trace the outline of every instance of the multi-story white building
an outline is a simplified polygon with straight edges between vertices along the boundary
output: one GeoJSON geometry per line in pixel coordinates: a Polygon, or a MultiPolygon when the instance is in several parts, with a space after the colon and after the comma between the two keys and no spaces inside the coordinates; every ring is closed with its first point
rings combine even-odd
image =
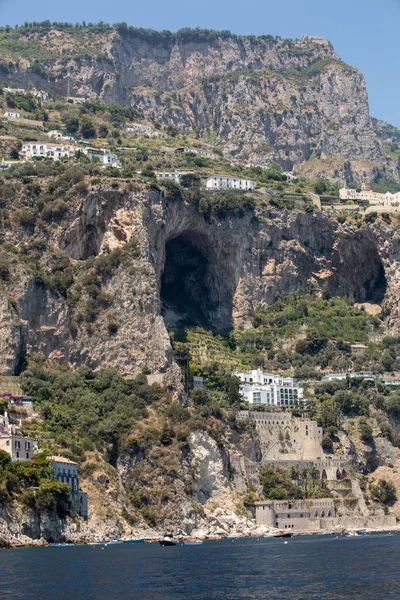
{"type": "Polygon", "coordinates": [[[106,166],[114,166],[120,168],[121,164],[116,155],[112,153],[107,149],[88,148],[84,148],[80,150],[91,160],[98,159],[100,163],[106,166]]]}
{"type": "Polygon", "coordinates": [[[56,479],[62,483],[67,483],[71,490],[70,495],[72,503],[72,510],[73,510],[86,519],[88,518],[88,503],[87,494],[79,490],[78,466],[77,463],[61,456],[50,456],[48,459],[53,470],[55,479],[56,479]]]}
{"type": "Polygon", "coordinates": [[[249,191],[254,190],[257,185],[255,181],[240,178],[236,176],[227,175],[221,174],[211,175],[207,180],[206,185],[207,189],[226,190],[234,190],[249,191]]]}
{"type": "Polygon", "coordinates": [[[26,161],[30,160],[35,157],[40,157],[51,158],[54,160],[58,160],[65,157],[69,158],[73,158],[77,149],[76,147],[61,143],[35,141],[22,144],[21,155],[22,159],[26,161]]]}
{"type": "Polygon", "coordinates": [[[300,387],[295,386],[293,378],[285,378],[278,375],[265,373],[260,369],[244,372],[234,372],[233,374],[239,378],[240,382],[240,391],[244,400],[250,404],[259,404],[271,406],[281,406],[286,407],[295,405],[302,401],[304,394],[304,389],[300,387]]]}
{"type": "Polygon", "coordinates": [[[386,206],[391,206],[400,203],[400,192],[393,194],[389,192],[384,193],[378,193],[371,190],[363,190],[358,192],[354,189],[343,188],[339,190],[339,196],[341,200],[351,200],[355,201],[368,202],[373,205],[386,206]]]}

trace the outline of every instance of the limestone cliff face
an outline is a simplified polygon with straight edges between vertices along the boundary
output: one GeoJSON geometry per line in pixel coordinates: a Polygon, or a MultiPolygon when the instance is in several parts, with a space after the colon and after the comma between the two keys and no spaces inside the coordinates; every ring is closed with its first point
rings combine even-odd
{"type": "MultiPolygon", "coordinates": [[[[6,374],[18,373],[29,353],[40,352],[50,358],[69,361],[73,365],[86,363],[94,367],[105,365],[114,366],[128,376],[147,368],[154,372],[170,372],[173,358],[167,329],[199,324],[220,331],[228,330],[233,324],[247,326],[253,312],[275,301],[278,296],[309,288],[324,289],[335,295],[351,296],[357,302],[386,300],[385,307],[391,327],[397,328],[399,309],[400,254],[398,233],[390,226],[379,224],[357,228],[343,225],[321,213],[305,213],[267,208],[247,212],[242,216],[207,219],[194,204],[183,201],[168,201],[155,191],[141,192],[93,190],[84,199],[77,199],[70,216],[49,232],[49,244],[68,253],[78,272],[83,260],[119,247],[130,253],[128,240],[136,239],[139,250],[128,263],[122,262],[103,280],[102,290],[109,298],[108,305],[97,313],[95,322],[89,327],[76,317],[77,309],[39,280],[21,263],[15,263],[10,279],[1,283],[0,306],[0,328],[1,334],[0,373],[6,374]],[[110,333],[108,326],[111,320],[117,324],[118,330],[110,333]]],[[[70,290],[78,299],[78,307],[89,297],[77,280],[70,290]]],[[[8,229],[3,233],[7,242],[23,241],[21,230],[8,229]]]]}
{"type": "Polygon", "coordinates": [[[32,44],[32,56],[40,49],[46,51],[47,59],[41,62],[42,70],[29,58],[6,57],[0,64],[2,78],[18,84],[40,86],[62,95],[82,95],[133,106],[146,118],[173,125],[184,132],[195,131],[202,137],[211,137],[228,157],[238,157],[259,164],[266,164],[277,159],[287,169],[300,169],[311,156],[321,160],[313,171],[321,174],[330,169],[329,175],[346,180],[345,162],[362,161],[362,168],[354,168],[354,180],[370,180],[378,168],[396,179],[399,173],[395,164],[384,157],[381,145],[370,118],[365,81],[361,73],[340,61],[329,42],[320,38],[304,37],[300,40],[279,40],[270,36],[260,37],[183,31],[176,34],[146,32],[119,27],[108,29],[98,36],[87,32],[83,38],[75,32],[51,30],[29,35],[21,30],[19,34],[28,48],[32,44]],[[339,163],[332,166],[333,158],[339,163]]]}

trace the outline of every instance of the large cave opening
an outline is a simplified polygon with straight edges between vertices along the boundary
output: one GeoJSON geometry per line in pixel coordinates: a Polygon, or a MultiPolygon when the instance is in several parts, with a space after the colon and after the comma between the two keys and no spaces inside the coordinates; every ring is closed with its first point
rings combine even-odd
{"type": "Polygon", "coordinates": [[[385,297],[387,289],[387,283],[384,266],[377,246],[375,241],[364,237],[360,234],[351,239],[347,239],[338,249],[338,253],[334,262],[334,273],[331,279],[331,291],[332,295],[339,295],[353,297],[356,302],[362,303],[367,302],[375,304],[381,304],[385,297]]]}
{"type": "Polygon", "coordinates": [[[217,254],[205,239],[193,232],[186,232],[166,242],[164,270],[161,279],[160,297],[162,314],[168,330],[176,330],[199,326],[216,331],[226,331],[232,327],[232,293],[226,278],[224,278],[223,265],[219,264],[217,254]]]}

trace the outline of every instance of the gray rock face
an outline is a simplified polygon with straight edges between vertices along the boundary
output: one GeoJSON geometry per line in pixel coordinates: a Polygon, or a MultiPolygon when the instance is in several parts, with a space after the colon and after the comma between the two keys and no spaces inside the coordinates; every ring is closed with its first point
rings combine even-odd
{"type": "MultiPolygon", "coordinates": [[[[66,250],[76,261],[121,246],[134,237],[139,242],[140,254],[128,267],[122,262],[103,283],[102,289],[111,299],[111,304],[99,313],[91,331],[79,320],[72,329],[73,316],[65,300],[41,284],[19,263],[10,281],[1,283],[0,322],[0,372],[6,374],[18,373],[28,353],[39,352],[52,359],[67,360],[74,365],[85,363],[95,368],[106,364],[118,368],[123,374],[134,375],[146,367],[153,372],[168,372],[170,384],[176,382],[178,374],[173,367],[173,357],[165,321],[170,326],[210,324],[217,332],[227,330],[234,324],[248,326],[252,313],[274,302],[278,296],[311,288],[325,290],[334,295],[353,297],[356,302],[381,301],[386,292],[385,306],[392,329],[398,326],[400,266],[398,231],[387,225],[364,226],[359,229],[345,226],[321,213],[286,212],[268,208],[246,213],[242,216],[207,220],[192,203],[167,201],[156,192],[138,194],[122,192],[90,193],[86,199],[78,200],[75,215],[52,230],[52,244],[66,250]],[[106,326],[111,318],[118,323],[118,332],[111,336],[106,326]]],[[[72,288],[84,298],[85,290],[72,288]]],[[[13,231],[7,231],[7,240],[12,241],[13,231]]]]}
{"type": "MultiPolygon", "coordinates": [[[[281,40],[265,37],[219,35],[190,32],[175,34],[142,33],[121,28],[104,32],[93,41],[87,36],[87,45],[92,44],[92,53],[85,52],[78,62],[73,56],[82,40],[71,33],[56,31],[35,35],[35,41],[52,51],[43,66],[52,77],[43,78],[27,59],[12,62],[2,73],[3,78],[19,84],[41,86],[62,95],[84,95],[135,107],[147,118],[175,126],[183,132],[198,131],[201,136],[213,136],[227,157],[239,157],[254,163],[266,165],[272,160],[277,160],[287,169],[300,169],[311,156],[323,160],[313,167],[313,173],[345,180],[349,170],[348,160],[353,164],[353,179],[359,181],[371,180],[377,168],[398,179],[398,170],[394,162],[386,158],[370,117],[365,80],[360,72],[341,61],[328,41],[305,36],[300,40],[281,40]]],[[[28,47],[32,40],[27,35],[24,40],[28,47]]]]}

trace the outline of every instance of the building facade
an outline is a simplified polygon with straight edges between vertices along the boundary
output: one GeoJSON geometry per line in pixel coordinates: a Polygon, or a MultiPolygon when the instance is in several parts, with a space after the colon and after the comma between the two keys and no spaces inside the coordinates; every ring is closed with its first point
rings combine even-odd
{"type": "Polygon", "coordinates": [[[293,378],[286,378],[269,373],[265,373],[260,369],[244,372],[236,372],[232,373],[240,379],[240,392],[244,400],[250,405],[260,405],[289,407],[297,404],[303,400],[304,393],[304,389],[295,385],[293,378]]]}
{"type": "Polygon", "coordinates": [[[177,169],[174,171],[168,171],[158,172],[157,174],[157,178],[163,180],[169,180],[173,181],[178,184],[180,184],[181,178],[182,176],[187,175],[195,175],[196,171],[188,169],[177,169]]]}
{"type": "Polygon", "coordinates": [[[365,371],[360,372],[340,373],[328,373],[321,377],[321,382],[346,380],[348,378],[352,379],[361,378],[367,381],[374,381],[375,377],[373,372],[365,371]]]}
{"type": "Polygon", "coordinates": [[[400,192],[392,194],[390,192],[386,192],[385,194],[372,191],[373,190],[362,190],[358,193],[355,189],[341,188],[339,191],[339,196],[341,200],[351,200],[357,202],[367,202],[373,205],[385,206],[389,206],[398,205],[400,202],[400,192]]]}
{"type": "Polygon", "coordinates": [[[255,181],[244,179],[237,177],[229,175],[211,175],[207,180],[206,186],[208,189],[223,190],[229,190],[250,191],[254,190],[257,185],[255,181]]]}
{"type": "Polygon", "coordinates": [[[22,159],[25,161],[31,160],[36,157],[50,158],[55,161],[64,158],[73,158],[77,149],[73,146],[61,143],[44,142],[40,141],[36,141],[34,142],[27,142],[22,145],[21,154],[22,159]]]}
{"type": "Polygon", "coordinates": [[[47,458],[50,462],[50,465],[54,471],[54,476],[59,482],[68,484],[71,490],[70,494],[72,511],[74,511],[86,519],[88,518],[88,503],[87,494],[79,489],[78,464],[61,456],[51,456],[47,458]]]}
{"type": "Polygon", "coordinates": [[[86,148],[81,149],[82,153],[86,155],[90,160],[98,159],[101,164],[107,166],[113,166],[118,168],[122,167],[120,163],[117,156],[106,149],[86,148]]]}

